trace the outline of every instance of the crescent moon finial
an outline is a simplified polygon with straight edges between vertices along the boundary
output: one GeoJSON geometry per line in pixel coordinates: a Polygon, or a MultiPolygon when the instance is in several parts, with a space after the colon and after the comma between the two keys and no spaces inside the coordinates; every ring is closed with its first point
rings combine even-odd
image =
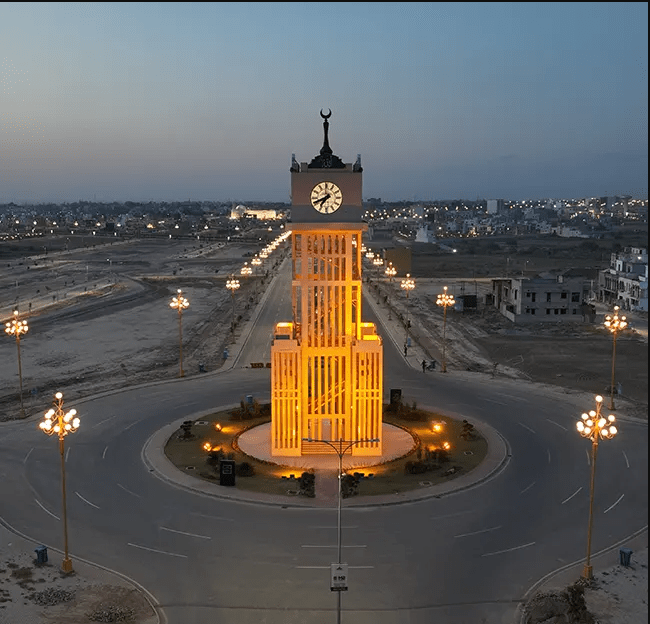
{"type": "Polygon", "coordinates": [[[330,117],[332,113],[331,114],[331,109],[328,109],[328,114],[326,115],[323,114],[323,109],[321,109],[320,112],[321,117],[326,120],[330,117]]]}

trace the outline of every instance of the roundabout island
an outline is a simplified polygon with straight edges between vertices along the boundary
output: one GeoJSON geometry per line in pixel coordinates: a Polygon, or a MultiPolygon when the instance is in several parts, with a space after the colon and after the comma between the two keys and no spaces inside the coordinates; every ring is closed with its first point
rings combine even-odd
{"type": "Polygon", "coordinates": [[[186,486],[189,479],[204,492],[216,496],[239,498],[257,494],[282,505],[293,500],[302,504],[326,504],[335,502],[340,453],[343,474],[342,493],[344,498],[362,499],[367,504],[434,496],[481,481],[504,465],[506,458],[505,445],[497,432],[483,423],[471,423],[464,419],[453,418],[429,409],[405,405],[384,405],[384,421],[382,427],[383,453],[381,457],[354,456],[349,451],[341,453],[334,450],[337,443],[333,441],[331,452],[297,457],[274,457],[271,452],[270,405],[255,404],[223,408],[172,424],[159,432],[164,453],[165,479],[181,479],[186,486]],[[220,485],[220,463],[224,460],[234,461],[235,475],[233,486],[220,485]],[[301,487],[306,480],[315,484],[312,488],[301,487]]]}

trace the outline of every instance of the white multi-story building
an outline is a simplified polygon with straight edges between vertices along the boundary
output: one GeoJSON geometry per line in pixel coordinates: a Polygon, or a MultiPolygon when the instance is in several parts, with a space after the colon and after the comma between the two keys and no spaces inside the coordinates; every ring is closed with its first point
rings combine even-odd
{"type": "Polygon", "coordinates": [[[599,272],[598,289],[598,297],[601,302],[617,305],[626,310],[648,311],[648,263],[647,248],[626,248],[621,252],[611,253],[610,267],[599,272]]]}

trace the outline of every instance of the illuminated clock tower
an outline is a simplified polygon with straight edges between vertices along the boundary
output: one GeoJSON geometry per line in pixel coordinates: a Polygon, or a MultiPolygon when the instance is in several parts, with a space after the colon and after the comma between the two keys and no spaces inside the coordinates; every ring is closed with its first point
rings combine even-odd
{"type": "Polygon", "coordinates": [[[343,163],[330,149],[328,135],[330,111],[326,116],[323,111],[324,142],[319,154],[309,163],[298,163],[293,157],[291,166],[292,294],[292,322],[277,323],[271,349],[272,439],[270,444],[274,456],[299,456],[333,452],[330,446],[316,440],[345,441],[380,439],[378,442],[363,442],[352,447],[353,455],[376,456],[382,453],[382,419],[383,347],[373,323],[362,322],[362,234],[368,227],[362,220],[362,169],[359,156],[354,164],[343,163]]]}

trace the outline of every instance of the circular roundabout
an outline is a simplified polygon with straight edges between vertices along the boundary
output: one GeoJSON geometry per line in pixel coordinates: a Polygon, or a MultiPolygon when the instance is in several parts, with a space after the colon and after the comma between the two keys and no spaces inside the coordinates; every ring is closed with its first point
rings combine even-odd
{"type": "Polygon", "coordinates": [[[271,424],[267,406],[258,406],[254,414],[242,414],[241,408],[224,408],[170,425],[159,433],[166,469],[164,477],[213,495],[242,499],[257,494],[271,502],[281,503],[291,497],[309,503],[309,499],[332,499],[332,480],[336,481],[340,453],[342,473],[355,484],[348,495],[363,498],[367,504],[390,498],[434,496],[481,481],[505,464],[507,456],[505,443],[497,432],[483,423],[473,424],[426,409],[406,409],[397,414],[385,414],[382,426],[382,456],[360,456],[334,449],[336,441],[330,443],[330,452],[292,457],[273,456],[271,446],[271,424]],[[220,465],[223,460],[234,461],[235,476],[233,488],[221,484],[220,465]],[[311,491],[293,487],[306,472],[317,482],[311,491]]]}

